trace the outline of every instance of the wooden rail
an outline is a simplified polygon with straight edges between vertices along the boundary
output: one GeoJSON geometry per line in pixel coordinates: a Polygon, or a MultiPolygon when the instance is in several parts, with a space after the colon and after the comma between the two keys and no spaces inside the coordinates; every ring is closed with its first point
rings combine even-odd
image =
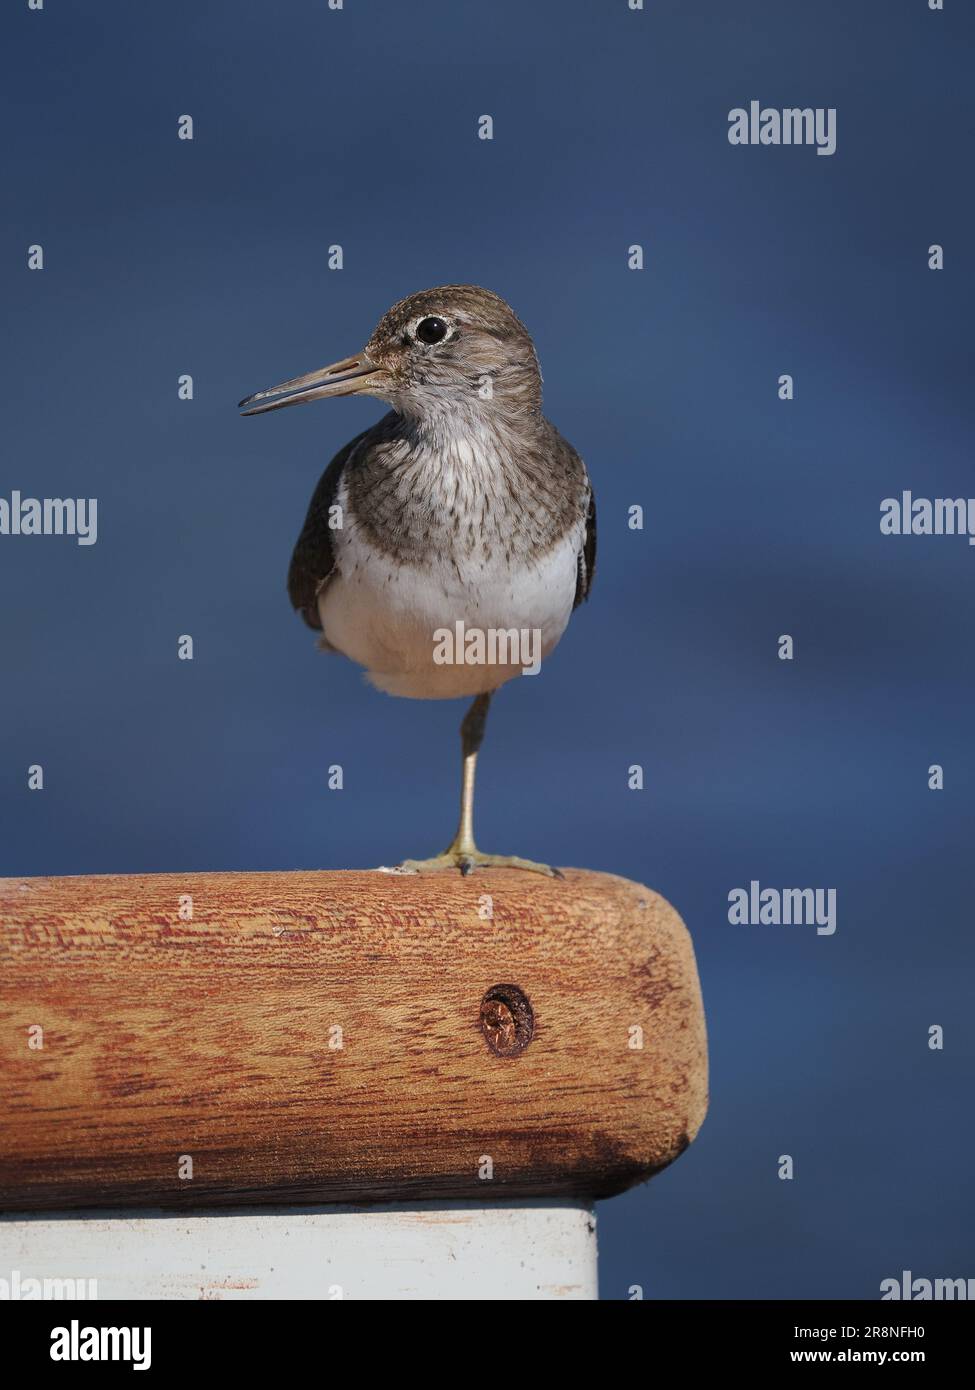
{"type": "Polygon", "coordinates": [[[351,872],[184,874],[0,880],[0,1207],[9,1211],[60,1208],[471,1199],[481,1202],[524,1196],[606,1197],[644,1179],[675,1159],[698,1131],[706,1109],[706,1042],[698,981],[689,935],[674,910],[652,891],[618,877],[568,870],[564,882],[501,869],[472,875],[351,872]]]}

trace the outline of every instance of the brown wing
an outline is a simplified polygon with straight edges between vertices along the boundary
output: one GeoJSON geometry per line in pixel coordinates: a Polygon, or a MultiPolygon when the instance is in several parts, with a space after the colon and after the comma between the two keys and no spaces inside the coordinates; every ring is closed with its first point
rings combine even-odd
{"type": "Polygon", "coordinates": [[[311,629],[322,630],[318,610],[318,596],[336,569],[332,540],[332,530],[329,525],[329,511],[335,501],[342,473],[354,450],[364,436],[366,430],[343,447],[332,460],[321,477],[312,496],[303,527],[293,552],[289,568],[287,588],[292,605],[311,629]]]}
{"type": "Polygon", "coordinates": [[[585,533],[583,547],[578,556],[577,581],[574,605],[576,607],[588,598],[594,577],[596,561],[597,537],[596,507],[594,493],[590,484],[590,489],[585,533]]]}

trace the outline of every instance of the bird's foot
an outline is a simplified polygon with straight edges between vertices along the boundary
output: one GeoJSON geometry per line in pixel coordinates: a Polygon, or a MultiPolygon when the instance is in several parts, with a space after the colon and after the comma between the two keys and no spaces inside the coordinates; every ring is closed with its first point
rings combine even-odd
{"type": "Polygon", "coordinates": [[[520,857],[482,853],[473,845],[453,845],[439,855],[423,860],[406,859],[398,867],[401,872],[416,873],[456,868],[464,877],[481,868],[513,868],[537,873],[556,878],[563,878],[562,873],[556,868],[520,857]]]}

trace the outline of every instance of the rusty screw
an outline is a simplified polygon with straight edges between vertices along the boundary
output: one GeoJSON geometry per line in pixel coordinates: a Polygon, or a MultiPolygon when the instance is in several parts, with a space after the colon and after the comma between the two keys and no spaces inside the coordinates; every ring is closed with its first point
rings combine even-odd
{"type": "Polygon", "coordinates": [[[534,1028],[534,1018],[530,1003],[524,993],[516,985],[496,985],[486,992],[480,1007],[480,1027],[489,1047],[496,1055],[507,1057],[516,1055],[524,1050],[532,1039],[534,1028]]]}

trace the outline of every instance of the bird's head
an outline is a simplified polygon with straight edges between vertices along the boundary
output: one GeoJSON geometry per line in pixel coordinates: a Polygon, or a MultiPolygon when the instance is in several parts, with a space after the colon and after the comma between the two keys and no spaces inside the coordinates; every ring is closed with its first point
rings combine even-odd
{"type": "Polygon", "coordinates": [[[452,285],[418,292],[397,303],[385,314],[360,353],[246,398],[239,406],[246,416],[332,396],[367,394],[386,401],[399,413],[421,419],[464,412],[538,413],[541,403],[541,378],[532,339],[507,302],[491,292],[476,286],[452,285]]]}

